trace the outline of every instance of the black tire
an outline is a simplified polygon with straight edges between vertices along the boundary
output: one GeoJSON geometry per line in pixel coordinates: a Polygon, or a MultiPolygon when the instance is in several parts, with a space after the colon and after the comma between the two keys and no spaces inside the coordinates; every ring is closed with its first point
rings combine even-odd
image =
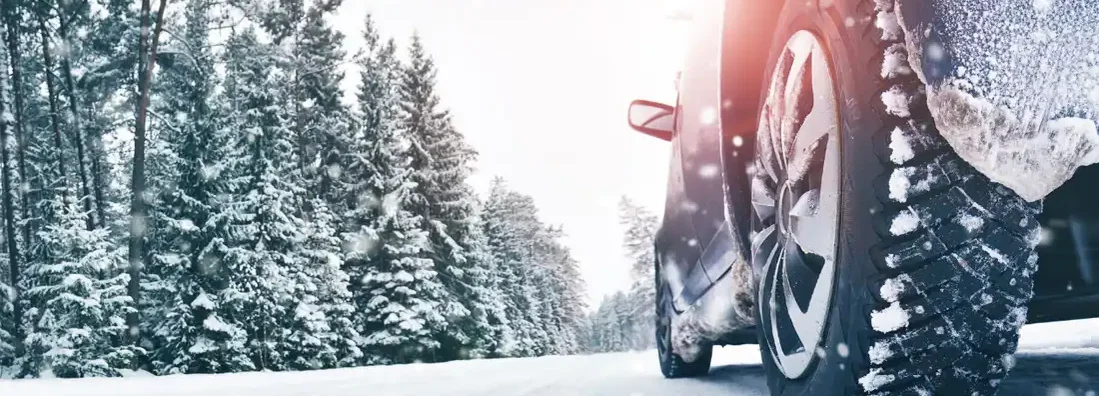
{"type": "Polygon", "coordinates": [[[712,345],[700,345],[701,351],[695,360],[690,362],[684,360],[673,351],[671,323],[676,313],[672,305],[670,291],[666,281],[662,276],[658,264],[655,269],[656,297],[656,321],[655,332],[657,349],[661,373],[667,378],[685,378],[702,376],[708,374],[712,358],[712,345]]]}
{"type": "MultiPolygon", "coordinates": [[[[802,0],[786,0],[779,19],[763,81],[768,84],[787,41],[798,31],[812,32],[823,45],[831,62],[839,108],[840,170],[836,280],[817,356],[803,375],[790,379],[782,372],[770,351],[763,326],[759,326],[761,351],[772,395],[991,395],[1013,364],[1019,329],[1026,319],[1026,305],[1033,293],[1032,275],[1036,272],[1039,203],[1028,203],[1009,190],[989,180],[960,159],[938,134],[923,97],[924,86],[910,70],[882,73],[884,53],[907,63],[902,34],[882,30],[874,24],[879,15],[888,19],[893,11],[891,0],[836,0],[822,11],[802,0]],[[907,194],[890,194],[890,179],[901,175],[918,187],[905,189],[907,194]],[[891,90],[912,100],[887,108],[882,97],[891,90]],[[911,155],[889,148],[895,134],[911,144],[911,155]],[[875,319],[899,311],[909,319],[898,325],[875,319]],[[914,226],[890,228],[899,216],[917,219],[914,226]]],[[[768,304],[760,302],[756,312],[758,324],[768,304]]]]}

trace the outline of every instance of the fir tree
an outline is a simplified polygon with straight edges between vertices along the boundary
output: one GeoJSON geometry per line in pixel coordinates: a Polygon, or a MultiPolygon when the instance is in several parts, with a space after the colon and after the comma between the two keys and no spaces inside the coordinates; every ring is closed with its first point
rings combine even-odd
{"type": "Polygon", "coordinates": [[[156,123],[160,130],[159,137],[150,148],[150,184],[158,199],[151,210],[153,230],[149,234],[152,264],[147,272],[148,280],[144,284],[148,298],[144,324],[156,350],[153,356],[153,369],[159,373],[211,373],[237,371],[252,368],[243,348],[244,330],[238,325],[229,325],[230,319],[219,309],[220,293],[227,287],[228,275],[220,260],[229,252],[226,242],[231,214],[225,213],[227,203],[218,198],[231,192],[229,173],[233,164],[230,159],[240,154],[229,149],[228,131],[221,122],[223,112],[214,107],[214,57],[209,51],[207,32],[211,23],[212,2],[208,0],[191,0],[186,4],[182,37],[166,43],[170,51],[161,59],[164,64],[156,109],[168,117],[156,123]]]}
{"type": "Polygon", "coordinates": [[[349,113],[340,100],[342,93],[339,86],[344,78],[342,67],[346,53],[342,50],[343,34],[336,31],[325,22],[325,14],[332,11],[329,5],[316,4],[307,12],[293,51],[294,82],[297,110],[295,129],[299,136],[300,144],[304,144],[303,160],[310,164],[307,176],[311,178],[310,187],[316,187],[312,192],[334,204],[339,204],[339,192],[334,188],[342,174],[341,161],[349,139],[349,113]]]}
{"type": "Polygon", "coordinates": [[[49,264],[39,263],[28,267],[24,278],[29,280],[26,294],[31,303],[24,322],[27,352],[23,360],[23,375],[36,376],[47,370],[59,377],[117,376],[120,369],[129,368],[136,357],[144,353],[141,349],[124,342],[127,331],[125,316],[134,310],[133,303],[127,293],[128,276],[125,272],[125,251],[110,243],[104,229],[87,230],[86,223],[87,214],[72,197],[72,192],[63,191],[50,203],[58,221],[44,228],[38,235],[53,261],[49,264]]]}
{"type": "Polygon", "coordinates": [[[630,347],[635,349],[646,348],[654,345],[655,323],[655,289],[652,280],[654,258],[653,242],[659,222],[658,218],[647,209],[624,196],[619,203],[619,213],[620,223],[625,229],[623,240],[623,248],[631,267],[632,283],[629,296],[628,316],[633,327],[634,341],[630,347]]]}
{"type": "Polygon", "coordinates": [[[366,364],[386,364],[436,360],[439,346],[436,335],[447,331],[445,319],[440,313],[446,293],[432,260],[427,258],[428,234],[422,229],[423,219],[408,210],[409,194],[415,186],[410,179],[409,159],[397,125],[397,103],[393,87],[400,67],[394,56],[395,47],[392,41],[381,43],[369,17],[366,23],[366,41],[369,54],[363,64],[357,104],[361,117],[359,135],[355,137],[347,163],[348,173],[355,182],[348,186],[350,209],[346,216],[349,226],[345,236],[348,268],[352,275],[357,307],[361,313],[358,327],[363,336],[362,349],[370,352],[366,357],[366,364]]]}
{"type": "Polygon", "coordinates": [[[283,300],[293,294],[294,278],[287,272],[300,264],[295,252],[302,237],[299,228],[301,220],[295,216],[294,199],[302,191],[291,171],[294,163],[292,133],[288,128],[290,115],[281,101],[288,77],[275,63],[277,54],[275,47],[259,42],[252,29],[232,38],[229,48],[228,85],[234,93],[234,127],[237,131],[237,150],[242,156],[239,172],[239,187],[230,210],[235,212],[235,220],[230,226],[233,239],[227,256],[232,294],[225,302],[231,304],[232,317],[241,322],[249,337],[249,352],[255,366],[259,370],[282,369],[287,365],[283,344],[288,331],[283,326],[285,319],[292,313],[291,302],[283,300]]]}
{"type": "Polygon", "coordinates": [[[533,236],[539,232],[542,226],[535,217],[536,210],[531,199],[508,189],[502,179],[493,180],[485,210],[486,232],[491,250],[494,254],[500,276],[499,285],[505,296],[505,313],[510,326],[509,340],[503,353],[508,356],[534,356],[540,354],[546,338],[545,332],[541,325],[540,309],[542,304],[536,283],[539,269],[535,268],[533,260],[533,236]]]}
{"type": "Polygon", "coordinates": [[[410,210],[422,218],[430,243],[429,251],[447,292],[441,311],[454,326],[435,336],[442,342],[441,360],[449,360],[485,354],[484,339],[494,332],[487,317],[492,305],[486,277],[482,275],[488,269],[487,255],[481,254],[483,244],[476,234],[478,226],[475,195],[467,182],[476,153],[454,127],[447,112],[441,109],[435,86],[436,71],[433,60],[427,55],[418,35],[414,35],[409,49],[409,62],[402,70],[399,86],[401,106],[401,125],[410,143],[411,171],[410,178],[414,185],[410,195],[410,210]]]}
{"type": "Polygon", "coordinates": [[[578,334],[581,330],[584,305],[582,301],[583,287],[575,260],[558,239],[564,235],[560,229],[546,225],[538,219],[538,211],[532,198],[509,189],[502,179],[497,178],[492,182],[489,198],[485,208],[485,229],[497,268],[499,289],[504,295],[505,312],[511,341],[505,354],[516,356],[530,356],[574,353],[580,348],[578,334]]]}
{"type": "Polygon", "coordinates": [[[322,200],[314,199],[312,220],[305,224],[303,232],[305,236],[302,254],[304,261],[298,288],[298,306],[294,307],[295,319],[298,323],[290,338],[291,353],[290,368],[344,367],[351,366],[362,360],[364,355],[357,342],[361,338],[353,321],[356,311],[349,288],[349,277],[342,267],[340,236],[335,225],[335,217],[322,200]]]}

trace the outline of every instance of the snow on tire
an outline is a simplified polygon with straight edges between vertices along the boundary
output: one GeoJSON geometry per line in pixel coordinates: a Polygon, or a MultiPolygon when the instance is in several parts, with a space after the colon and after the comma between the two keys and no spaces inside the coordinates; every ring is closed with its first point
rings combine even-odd
{"type": "Polygon", "coordinates": [[[1019,330],[1027,316],[1026,306],[1033,293],[1032,278],[1037,268],[1036,247],[1040,204],[1029,203],[1010,190],[992,182],[958,157],[940,136],[927,109],[924,88],[909,65],[891,0],[876,0],[875,8],[883,52],[881,100],[887,128],[876,135],[878,155],[888,168],[874,189],[884,209],[878,216],[878,232],[882,240],[871,256],[883,278],[870,286],[878,304],[870,313],[869,368],[858,380],[863,392],[875,395],[911,395],[935,394],[990,395],[1012,366],[1019,330]]]}

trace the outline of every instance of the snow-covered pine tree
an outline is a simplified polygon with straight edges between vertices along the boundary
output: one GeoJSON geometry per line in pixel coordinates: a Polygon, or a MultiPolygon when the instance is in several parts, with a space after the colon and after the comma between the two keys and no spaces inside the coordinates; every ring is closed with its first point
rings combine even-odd
{"type": "MultiPolygon", "coordinates": [[[[13,318],[12,313],[14,308],[15,298],[15,289],[2,280],[0,280],[0,297],[0,320],[3,324],[0,328],[0,378],[5,378],[10,374],[6,372],[6,368],[11,366],[14,362],[16,357],[16,344],[21,341],[15,337],[15,333],[17,324],[13,318]]],[[[9,267],[0,265],[0,270],[8,271],[9,267]]]]}
{"type": "MultiPolygon", "coordinates": [[[[340,210],[339,191],[336,187],[342,177],[340,162],[348,143],[351,125],[349,111],[341,102],[342,93],[340,85],[344,78],[342,66],[347,55],[342,47],[344,35],[327,23],[326,17],[341,5],[342,0],[282,0],[264,4],[266,8],[257,10],[261,24],[272,39],[282,50],[283,66],[287,72],[291,89],[287,91],[293,117],[290,127],[294,133],[294,142],[298,160],[297,164],[304,178],[303,187],[307,187],[308,198],[323,197],[334,210],[340,210]]],[[[306,218],[311,210],[306,206],[306,218]]]]}
{"type": "Polygon", "coordinates": [[[155,136],[149,151],[149,183],[157,198],[150,210],[149,252],[152,258],[146,272],[143,332],[153,348],[151,362],[153,371],[160,374],[233,372],[251,369],[252,364],[244,347],[245,333],[240,323],[234,323],[219,306],[229,276],[221,260],[227,254],[230,217],[223,198],[231,191],[230,176],[233,158],[240,155],[232,149],[222,115],[226,110],[216,108],[214,56],[209,50],[208,31],[210,27],[213,2],[209,0],[190,0],[185,6],[181,33],[164,44],[168,50],[159,58],[163,68],[158,79],[156,110],[165,117],[153,121],[155,136]]]}
{"type": "Polygon", "coordinates": [[[333,12],[341,1],[316,2],[306,13],[292,54],[297,111],[295,128],[306,147],[304,151],[311,195],[323,197],[331,205],[342,204],[337,186],[342,175],[342,158],[349,141],[350,127],[350,115],[347,108],[341,103],[342,92],[339,86],[344,79],[341,65],[345,62],[346,52],[342,48],[344,36],[325,21],[326,14],[333,12]]]}
{"type": "Polygon", "coordinates": [[[550,353],[563,355],[575,353],[579,350],[578,335],[584,313],[585,305],[583,301],[584,285],[575,260],[568,249],[558,240],[564,236],[562,231],[555,227],[547,227],[537,235],[537,262],[545,271],[542,281],[546,292],[544,299],[547,311],[543,313],[550,337],[548,347],[550,353]]]}
{"type": "Polygon", "coordinates": [[[477,211],[470,219],[470,230],[466,236],[468,257],[474,264],[467,267],[465,271],[466,278],[465,289],[469,298],[465,299],[470,312],[467,320],[476,324],[475,331],[470,332],[472,348],[459,355],[463,358],[498,357],[506,355],[502,352],[513,336],[510,330],[506,312],[505,295],[500,288],[500,270],[490,248],[488,237],[485,232],[483,203],[477,202],[475,207],[477,211]]]}
{"type": "Polygon", "coordinates": [[[254,30],[249,28],[230,38],[228,46],[227,91],[231,92],[233,125],[237,147],[242,156],[239,169],[235,169],[238,187],[230,207],[233,219],[229,227],[232,239],[225,259],[230,287],[220,293],[221,303],[230,305],[228,316],[239,322],[248,335],[248,351],[257,370],[281,370],[287,366],[284,344],[290,330],[283,326],[297,304],[293,299],[296,277],[288,271],[301,266],[296,250],[302,238],[299,226],[303,223],[296,216],[293,199],[302,192],[293,171],[295,162],[292,133],[288,128],[291,116],[285,106],[284,94],[289,81],[285,72],[276,65],[277,48],[259,41],[254,30]]]}
{"type": "Polygon", "coordinates": [[[397,120],[398,103],[394,88],[400,66],[395,57],[396,48],[392,40],[381,42],[371,19],[367,16],[364,35],[367,53],[360,66],[361,80],[357,96],[360,121],[345,160],[349,209],[345,216],[346,266],[351,275],[355,301],[359,313],[357,321],[366,364],[386,364],[436,360],[439,343],[434,336],[447,330],[445,318],[439,313],[446,292],[438,277],[433,261],[427,258],[428,235],[421,227],[422,219],[407,210],[412,183],[409,179],[409,159],[397,120]]]}
{"type": "MultiPolygon", "coordinates": [[[[123,158],[131,157],[107,145],[107,141],[116,140],[114,135],[120,123],[133,121],[133,106],[130,98],[136,85],[138,56],[135,50],[140,34],[140,23],[135,2],[126,0],[99,0],[102,11],[88,13],[87,17],[73,21],[72,38],[83,42],[80,58],[73,60],[74,71],[79,71],[79,75],[75,77],[75,83],[80,89],[80,102],[83,113],[88,165],[98,224],[112,227],[112,238],[123,238],[129,227],[114,227],[115,223],[127,221],[118,214],[129,209],[120,207],[125,204],[125,185],[129,182],[128,172],[121,172],[113,167],[108,158],[111,153],[123,158]],[[123,188],[112,188],[112,182],[123,188]]],[[[124,161],[123,165],[128,169],[130,161],[124,161]]]]}
{"type": "Polygon", "coordinates": [[[445,291],[431,260],[425,257],[426,233],[418,227],[421,220],[400,207],[409,185],[405,184],[385,195],[373,227],[374,238],[380,242],[374,253],[368,255],[373,265],[367,266],[361,281],[367,299],[363,330],[367,364],[388,364],[418,361],[436,361],[439,342],[434,336],[446,330],[446,320],[439,312],[445,291]]]}
{"type": "Polygon", "coordinates": [[[478,274],[488,270],[487,256],[476,252],[483,249],[475,231],[479,223],[476,217],[476,196],[467,181],[477,154],[454,127],[447,112],[441,108],[435,89],[436,68],[433,61],[426,52],[418,35],[413,35],[409,50],[409,62],[403,67],[400,80],[401,126],[410,142],[411,178],[415,185],[410,194],[410,210],[424,220],[423,227],[429,232],[430,252],[447,291],[447,299],[441,307],[443,313],[453,325],[444,333],[436,335],[442,344],[441,360],[449,360],[485,354],[483,343],[487,335],[495,331],[487,317],[493,303],[486,277],[478,274]]]}
{"type": "Polygon", "coordinates": [[[541,308],[544,303],[541,299],[539,276],[541,272],[534,261],[534,238],[543,228],[536,218],[537,211],[531,198],[510,190],[502,179],[496,178],[492,182],[488,199],[485,205],[485,230],[490,248],[498,268],[499,286],[505,296],[505,313],[509,324],[512,341],[504,345],[503,354],[509,356],[535,356],[541,354],[547,337],[542,324],[541,308]]]}
{"type": "Polygon", "coordinates": [[[360,336],[352,321],[356,309],[351,303],[351,294],[348,288],[348,275],[342,268],[340,253],[341,244],[335,224],[335,217],[321,198],[315,198],[311,205],[313,218],[304,225],[302,232],[305,237],[302,246],[300,266],[292,267],[288,271],[295,288],[293,297],[297,304],[293,309],[290,322],[286,356],[288,361],[288,368],[294,370],[352,366],[364,356],[356,341],[360,336]]]}
{"type": "Polygon", "coordinates": [[[308,196],[295,151],[292,109],[294,63],[287,62],[281,47],[260,42],[251,31],[245,31],[231,48],[229,73],[236,102],[235,128],[242,134],[238,148],[243,155],[239,176],[238,201],[231,205],[239,221],[233,224],[233,244],[227,259],[235,265],[230,282],[247,297],[238,307],[249,336],[252,359],[258,369],[282,370],[328,367],[343,364],[357,355],[339,336],[355,336],[346,319],[346,295],[339,292],[348,282],[330,253],[336,252],[334,218],[322,200],[303,200],[308,196]],[[304,219],[317,215],[324,219],[304,219]]]}
{"type": "Polygon", "coordinates": [[[650,210],[623,196],[619,203],[619,223],[625,230],[623,238],[623,249],[630,263],[632,282],[629,294],[628,316],[634,327],[632,332],[634,336],[631,348],[636,349],[648,348],[655,345],[655,310],[655,292],[652,276],[654,259],[653,252],[653,240],[660,220],[650,210]]]}
{"type": "Polygon", "coordinates": [[[125,251],[108,242],[106,229],[86,229],[86,213],[73,197],[75,192],[62,190],[49,204],[57,220],[42,229],[38,236],[51,259],[49,263],[37,262],[26,268],[28,310],[24,320],[27,351],[21,362],[23,376],[38,376],[47,371],[58,377],[119,376],[119,369],[130,368],[134,359],[143,353],[141,349],[125,342],[127,328],[124,317],[134,309],[126,290],[127,282],[125,251]]]}
{"type": "Polygon", "coordinates": [[[560,242],[563,232],[559,228],[547,226],[538,219],[538,211],[532,198],[510,189],[501,178],[493,179],[488,201],[485,205],[485,230],[496,267],[497,282],[503,294],[507,324],[514,340],[506,354],[517,356],[531,356],[547,354],[571,354],[579,351],[584,323],[584,288],[576,262],[567,248],[560,242]]]}

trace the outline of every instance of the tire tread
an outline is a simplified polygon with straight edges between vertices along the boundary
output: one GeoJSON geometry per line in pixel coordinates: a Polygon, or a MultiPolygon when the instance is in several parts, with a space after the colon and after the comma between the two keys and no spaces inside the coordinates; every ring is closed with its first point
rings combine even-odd
{"type": "MultiPolygon", "coordinates": [[[[870,253],[883,278],[870,284],[879,311],[897,303],[909,317],[908,325],[888,331],[872,331],[869,346],[870,364],[862,378],[874,373],[888,380],[861,381],[864,394],[885,396],[946,394],[959,395],[987,395],[995,393],[996,384],[1008,374],[1010,357],[1018,343],[1018,331],[1026,317],[1026,305],[1033,294],[1033,280],[1037,259],[1035,249],[1041,203],[1030,203],[976,171],[953,152],[937,130],[923,100],[923,87],[914,73],[901,74],[889,73],[883,80],[879,94],[898,88],[909,94],[909,116],[903,117],[879,109],[886,126],[874,136],[874,148],[887,171],[875,181],[875,193],[882,207],[874,226],[883,241],[870,253]],[[917,226],[901,235],[892,235],[889,225],[900,215],[918,217],[917,226]],[[921,187],[900,195],[890,191],[890,179],[899,175],[906,176],[921,187]],[[889,146],[895,133],[910,141],[913,155],[893,156],[889,146]],[[900,285],[900,292],[882,293],[884,284],[900,285]]],[[[866,0],[876,12],[893,12],[891,0],[866,0]]],[[[873,35],[872,40],[882,50],[896,51],[900,40],[887,41],[873,35]]]]}

